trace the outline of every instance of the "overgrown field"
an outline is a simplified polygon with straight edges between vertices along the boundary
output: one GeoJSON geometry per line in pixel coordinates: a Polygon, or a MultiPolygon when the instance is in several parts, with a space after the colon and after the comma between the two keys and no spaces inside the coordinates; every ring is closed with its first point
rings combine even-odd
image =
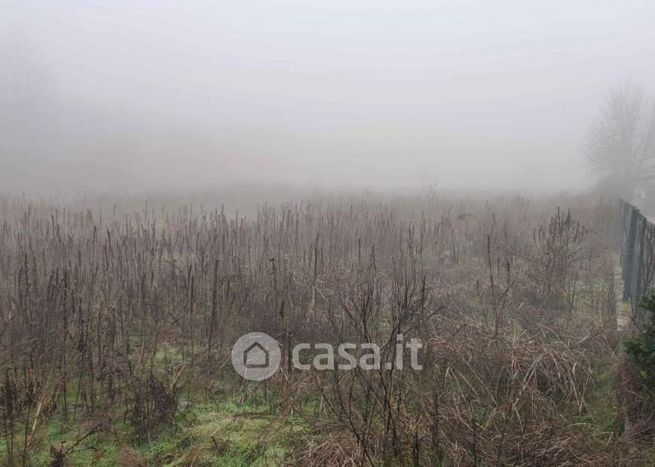
{"type": "Polygon", "coordinates": [[[650,465],[654,460],[622,436],[623,420],[613,368],[621,352],[617,327],[616,204],[592,197],[531,200],[518,196],[448,197],[432,193],[424,196],[319,196],[242,215],[213,206],[144,204],[136,208],[118,203],[113,209],[0,197],[0,455],[8,465],[188,466],[217,465],[650,465]],[[290,366],[290,348],[298,343],[378,343],[383,356],[394,359],[396,334],[421,340],[423,370],[301,371],[290,366]],[[246,382],[233,371],[230,350],[239,335],[254,331],[266,332],[283,345],[281,369],[266,382],[246,382]]]}

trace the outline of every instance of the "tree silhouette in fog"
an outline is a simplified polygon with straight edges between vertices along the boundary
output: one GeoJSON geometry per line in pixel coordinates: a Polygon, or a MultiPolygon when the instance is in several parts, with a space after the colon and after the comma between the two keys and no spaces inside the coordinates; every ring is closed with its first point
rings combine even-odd
{"type": "Polygon", "coordinates": [[[636,186],[646,186],[655,176],[655,109],[641,87],[633,85],[624,85],[613,90],[606,101],[601,115],[592,128],[588,148],[588,156],[594,170],[603,177],[604,188],[608,189],[628,200],[632,200],[636,186]]]}

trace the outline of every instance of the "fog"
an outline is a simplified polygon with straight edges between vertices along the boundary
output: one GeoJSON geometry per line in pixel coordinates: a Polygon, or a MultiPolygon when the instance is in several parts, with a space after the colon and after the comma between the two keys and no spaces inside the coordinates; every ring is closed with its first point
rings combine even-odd
{"type": "Polygon", "coordinates": [[[166,1],[2,1],[0,14],[0,190],[42,193],[105,192],[135,193],[148,191],[225,189],[230,186],[287,186],[298,188],[405,190],[423,188],[544,191],[585,189],[594,183],[584,156],[585,138],[610,88],[620,82],[639,82],[649,91],[655,75],[655,3],[646,0],[450,1],[381,0],[166,1]]]}

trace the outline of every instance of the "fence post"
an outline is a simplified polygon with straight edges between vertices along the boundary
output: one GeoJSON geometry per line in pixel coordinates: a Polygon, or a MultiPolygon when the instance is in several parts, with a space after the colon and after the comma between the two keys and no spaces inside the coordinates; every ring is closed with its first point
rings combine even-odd
{"type": "Polygon", "coordinates": [[[629,204],[627,220],[627,234],[626,241],[624,245],[625,250],[624,253],[623,269],[624,287],[624,300],[632,299],[633,295],[633,280],[632,280],[634,265],[636,225],[638,219],[636,209],[629,204]]]}

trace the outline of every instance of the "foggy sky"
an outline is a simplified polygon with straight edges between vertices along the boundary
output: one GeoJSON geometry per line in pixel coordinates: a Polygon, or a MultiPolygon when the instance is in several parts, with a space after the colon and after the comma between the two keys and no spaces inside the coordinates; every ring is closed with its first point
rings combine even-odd
{"type": "Polygon", "coordinates": [[[584,188],[592,183],[583,152],[586,135],[611,87],[627,81],[640,83],[651,92],[655,68],[655,2],[645,0],[443,1],[388,0],[146,1],[1,0],[0,7],[0,190],[49,191],[136,191],[176,189],[209,189],[242,183],[292,184],[296,186],[394,189],[436,186],[448,189],[555,190],[584,188]]]}

